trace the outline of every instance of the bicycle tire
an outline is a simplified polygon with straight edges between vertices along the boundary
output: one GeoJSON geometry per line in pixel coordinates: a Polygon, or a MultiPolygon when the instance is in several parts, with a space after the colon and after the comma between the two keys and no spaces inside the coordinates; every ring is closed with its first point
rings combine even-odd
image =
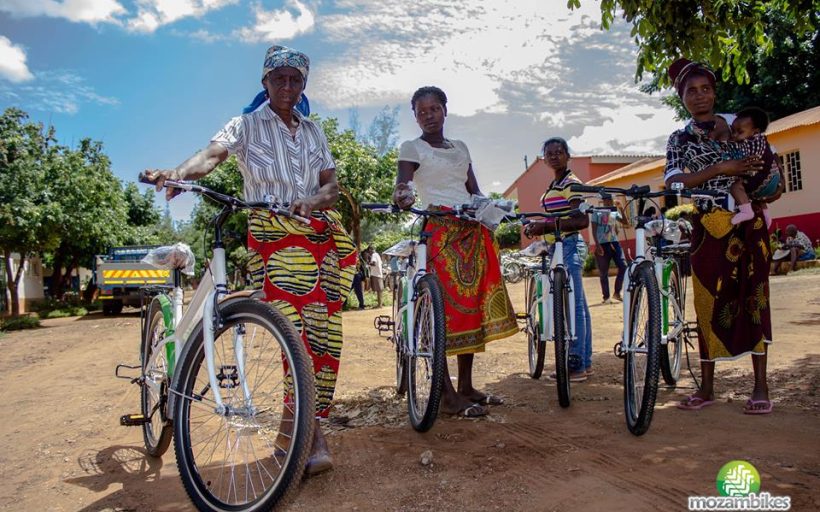
{"type": "Polygon", "coordinates": [[[314,432],[315,388],[311,361],[296,328],[283,314],[268,304],[248,298],[225,305],[220,312],[222,324],[214,334],[214,363],[220,379],[224,404],[234,408],[234,415],[218,415],[214,410],[215,403],[209,397],[208,371],[205,364],[202,330],[189,342],[178,366],[175,391],[180,394],[174,401],[174,443],[180,477],[187,493],[198,510],[260,512],[285,504],[301,480],[312,445],[314,432]],[[241,412],[245,401],[233,345],[236,334],[242,334],[246,384],[252,391],[250,411],[241,412]],[[293,384],[288,403],[293,409],[293,420],[284,418],[286,384],[293,384]],[[272,387],[266,380],[271,377],[282,381],[272,387]],[[219,493],[225,486],[224,479],[229,479],[226,493],[219,493]],[[213,438],[214,446],[202,445],[213,438]],[[263,360],[255,369],[249,366],[263,360]],[[258,457],[252,464],[247,461],[252,457],[258,457]],[[264,343],[268,334],[272,342],[264,343]],[[284,363],[289,371],[283,375],[284,363]],[[229,340],[221,339],[227,333],[229,340]]]}
{"type": "Polygon", "coordinates": [[[537,296],[536,289],[538,276],[531,276],[527,284],[528,293],[527,298],[527,320],[526,328],[528,347],[528,352],[529,376],[534,379],[539,379],[542,374],[544,365],[546,340],[543,339],[541,335],[542,329],[541,322],[545,321],[539,313],[540,303],[537,296]]]}
{"type": "Polygon", "coordinates": [[[661,324],[660,298],[658,286],[651,263],[645,262],[638,266],[632,276],[630,303],[630,339],[626,341],[624,364],[624,399],[626,423],[630,432],[635,435],[643,435],[650,427],[659,385],[661,324]],[[642,370],[640,362],[645,359],[642,370]]]}
{"type": "Polygon", "coordinates": [[[396,280],[394,285],[392,310],[393,330],[393,335],[392,340],[394,344],[396,353],[396,392],[398,396],[404,396],[407,391],[407,381],[406,377],[407,369],[407,360],[403,349],[404,345],[404,340],[400,338],[400,332],[405,332],[404,328],[400,328],[403,320],[400,311],[402,303],[402,295],[404,292],[404,284],[406,279],[402,277],[396,280]]]}
{"type": "MultiPolygon", "coordinates": [[[[682,330],[675,338],[667,339],[667,343],[661,345],[661,350],[660,363],[661,373],[666,384],[673,387],[675,386],[680,376],[682,352],[685,341],[685,332],[682,330]]],[[[677,260],[673,260],[672,267],[669,278],[669,291],[667,315],[671,324],[672,319],[678,320],[675,315],[675,309],[674,304],[677,304],[682,316],[680,320],[684,329],[686,324],[685,319],[685,309],[684,296],[682,292],[682,286],[683,282],[679,270],[677,260]]]]}
{"type": "Polygon", "coordinates": [[[569,407],[571,400],[569,373],[569,350],[570,320],[567,314],[568,297],[567,282],[567,276],[563,268],[556,268],[553,272],[552,290],[553,298],[553,320],[554,346],[556,366],[556,382],[559,405],[563,408],[569,407]]]}
{"type": "Polygon", "coordinates": [[[160,363],[158,368],[147,368],[148,363],[153,359],[152,354],[155,343],[165,337],[166,328],[161,304],[159,300],[154,298],[147,309],[147,319],[143,335],[141,351],[141,371],[145,380],[152,379],[159,387],[159,393],[155,395],[145,382],[140,386],[141,404],[141,412],[144,418],[151,418],[151,421],[142,425],[144,444],[147,454],[152,457],[161,457],[167,450],[171,442],[174,428],[168,420],[165,408],[167,404],[168,390],[168,362],[164,354],[160,354],[156,360],[160,363]]]}
{"type": "Polygon", "coordinates": [[[420,279],[416,288],[416,300],[414,310],[414,341],[415,353],[408,354],[407,379],[408,409],[411,426],[418,432],[426,432],[432,427],[437,416],[442,392],[446,361],[445,351],[446,337],[446,329],[443,298],[438,283],[433,275],[428,274],[420,279]],[[429,390],[421,388],[420,383],[429,384],[429,390]]]}

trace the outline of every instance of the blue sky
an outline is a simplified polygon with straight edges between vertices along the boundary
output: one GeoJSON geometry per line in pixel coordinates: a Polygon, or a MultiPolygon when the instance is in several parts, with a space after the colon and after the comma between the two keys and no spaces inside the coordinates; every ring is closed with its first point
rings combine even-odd
{"type": "MultiPolygon", "coordinates": [[[[568,12],[565,0],[420,0],[387,2],[383,0],[250,0],[0,0],[0,108],[16,106],[28,111],[33,119],[55,125],[60,142],[70,144],[86,136],[102,141],[118,177],[132,181],[141,169],[175,166],[200,148],[260,90],[259,77],[266,47],[281,43],[305,51],[312,59],[307,91],[314,113],[337,118],[347,127],[350,109],[357,109],[363,126],[384,106],[400,106],[400,140],[419,135],[408,104],[413,91],[423,85],[440,85],[449,96],[446,136],[466,141],[470,148],[479,182],[484,191],[503,191],[523,170],[525,154],[532,163],[543,139],[557,134],[568,139],[574,154],[662,152],[667,135],[679,124],[657,96],[643,95],[633,81],[636,52],[626,23],[616,23],[609,32],[600,31],[598,2],[584,0],[580,11],[568,12]]],[[[194,198],[176,199],[170,207],[175,218],[187,219],[194,198]]]]}

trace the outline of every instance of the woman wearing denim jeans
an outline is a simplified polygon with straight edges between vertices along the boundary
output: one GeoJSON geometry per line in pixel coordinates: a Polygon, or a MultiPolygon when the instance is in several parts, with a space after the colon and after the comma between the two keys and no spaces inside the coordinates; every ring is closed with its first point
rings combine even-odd
{"type": "MultiPolygon", "coordinates": [[[[571,279],[575,297],[575,331],[576,339],[570,346],[570,381],[575,382],[585,381],[592,372],[592,339],[590,314],[583,287],[582,271],[587,248],[580,231],[588,226],[590,219],[579,211],[576,215],[558,220],[563,236],[563,253],[564,263],[571,279]]],[[[570,185],[583,183],[567,168],[570,156],[566,140],[554,136],[545,142],[542,149],[544,160],[554,172],[554,178],[542,198],[542,206],[547,213],[558,213],[577,209],[582,199],[581,195],[570,190],[570,185]]],[[[554,242],[554,220],[547,220],[528,224],[524,231],[527,236],[544,235],[548,243],[554,242]]]]}

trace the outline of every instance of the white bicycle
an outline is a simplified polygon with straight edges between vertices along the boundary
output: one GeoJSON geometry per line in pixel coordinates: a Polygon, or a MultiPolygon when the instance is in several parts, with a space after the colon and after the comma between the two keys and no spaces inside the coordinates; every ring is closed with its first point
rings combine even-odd
{"type": "MultiPolygon", "coordinates": [[[[524,321],[528,340],[529,376],[534,379],[540,378],[544,367],[547,339],[553,343],[555,358],[555,373],[559,406],[566,408],[571,404],[570,381],[570,344],[577,342],[575,319],[575,291],[563,257],[564,234],[560,231],[560,222],[555,222],[553,234],[555,238],[552,255],[549,259],[550,247],[542,240],[536,241],[521,252],[526,256],[540,258],[540,264],[527,267],[530,275],[525,284],[526,312],[518,315],[518,319],[524,321]]],[[[538,212],[517,214],[523,224],[528,224],[532,218],[555,219],[566,218],[587,210],[581,209],[574,209],[563,213],[548,213],[538,212]]]]}
{"type": "MultiPolygon", "coordinates": [[[[655,236],[656,245],[647,244],[647,236],[656,234],[655,220],[639,214],[635,220],[635,257],[630,264],[625,275],[622,293],[623,301],[623,328],[621,341],[615,346],[615,354],[624,360],[624,399],[626,423],[629,431],[635,435],[642,435],[648,431],[652,419],[663,359],[667,362],[669,372],[680,372],[680,351],[685,341],[686,329],[684,296],[680,288],[681,282],[677,281],[677,292],[666,276],[671,276],[671,266],[667,267],[663,249],[663,236],[655,236]],[[663,323],[662,303],[667,305],[666,315],[668,320],[670,303],[675,321],[663,323]]],[[[724,195],[703,190],[683,191],[679,186],[670,191],[651,192],[649,186],[633,186],[629,189],[580,185],[571,185],[573,191],[603,195],[608,194],[620,194],[637,201],[641,212],[645,201],[660,197],[673,195],[713,201],[715,197],[724,195]]]]}
{"type": "MultiPolygon", "coordinates": [[[[223,206],[214,221],[213,256],[187,309],[183,310],[183,293],[180,283],[180,271],[187,256],[177,248],[169,247],[165,258],[175,275],[172,293],[160,293],[151,300],[144,319],[139,367],[117,366],[117,376],[121,368],[140,368],[140,375],[131,381],[141,386],[141,413],[122,416],[121,425],[142,427],[148,455],[159,457],[168,449],[173,434],[178,469],[188,496],[200,511],[269,511],[300,483],[313,440],[315,395],[312,366],[297,329],[280,311],[260,300],[265,296],[259,291],[228,292],[222,225],[233,212],[244,209],[264,209],[286,217],[290,214],[273,203],[248,203],[197,185],[167,180],[164,186],[197,193],[223,206]]],[[[148,182],[142,174],[139,181],[148,182]]]]}

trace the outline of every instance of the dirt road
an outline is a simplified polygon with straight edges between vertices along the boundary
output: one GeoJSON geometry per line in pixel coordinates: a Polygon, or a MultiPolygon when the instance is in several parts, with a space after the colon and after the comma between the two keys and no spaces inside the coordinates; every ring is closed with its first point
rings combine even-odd
{"type": "MultiPolygon", "coordinates": [[[[684,377],[681,388],[661,391],[650,432],[639,438],[627,433],[622,410],[621,361],[611,353],[618,336],[622,310],[616,305],[592,306],[595,374],[589,382],[573,385],[573,404],[568,410],[558,407],[554,385],[545,379],[535,381],[526,376],[526,343],[522,334],[490,344],[486,353],[477,356],[475,374],[479,387],[506,398],[505,405],[494,407],[491,415],[478,421],[441,417],[430,432],[419,435],[408,426],[404,401],[395,400],[392,350],[372,329],[373,310],[349,312],[344,315],[345,344],[335,411],[327,427],[336,465],[334,471],[306,480],[291,509],[299,511],[434,510],[686,510],[688,495],[716,495],[715,478],[720,466],[733,459],[746,459],[760,471],[763,492],[792,498],[792,510],[820,510],[820,399],[817,395],[820,381],[820,274],[801,274],[771,279],[775,343],[770,354],[770,386],[775,408],[771,416],[750,417],[741,413],[751,388],[750,359],[718,365],[717,404],[696,413],[676,410],[673,403],[692,391],[693,381],[684,377]],[[433,463],[423,467],[418,460],[425,449],[433,452],[433,463]]],[[[0,511],[188,510],[190,505],[178,478],[172,449],[160,462],[144,457],[140,429],[118,427],[119,415],[139,410],[138,388],[112,376],[115,363],[137,361],[139,317],[134,313],[110,319],[98,315],[45,321],[42,329],[7,334],[0,339],[0,375],[5,405],[0,427],[4,447],[0,455],[0,511]]],[[[596,279],[588,279],[584,285],[593,302],[599,288],[596,279]]],[[[514,305],[522,304],[522,285],[511,287],[514,305]]]]}

